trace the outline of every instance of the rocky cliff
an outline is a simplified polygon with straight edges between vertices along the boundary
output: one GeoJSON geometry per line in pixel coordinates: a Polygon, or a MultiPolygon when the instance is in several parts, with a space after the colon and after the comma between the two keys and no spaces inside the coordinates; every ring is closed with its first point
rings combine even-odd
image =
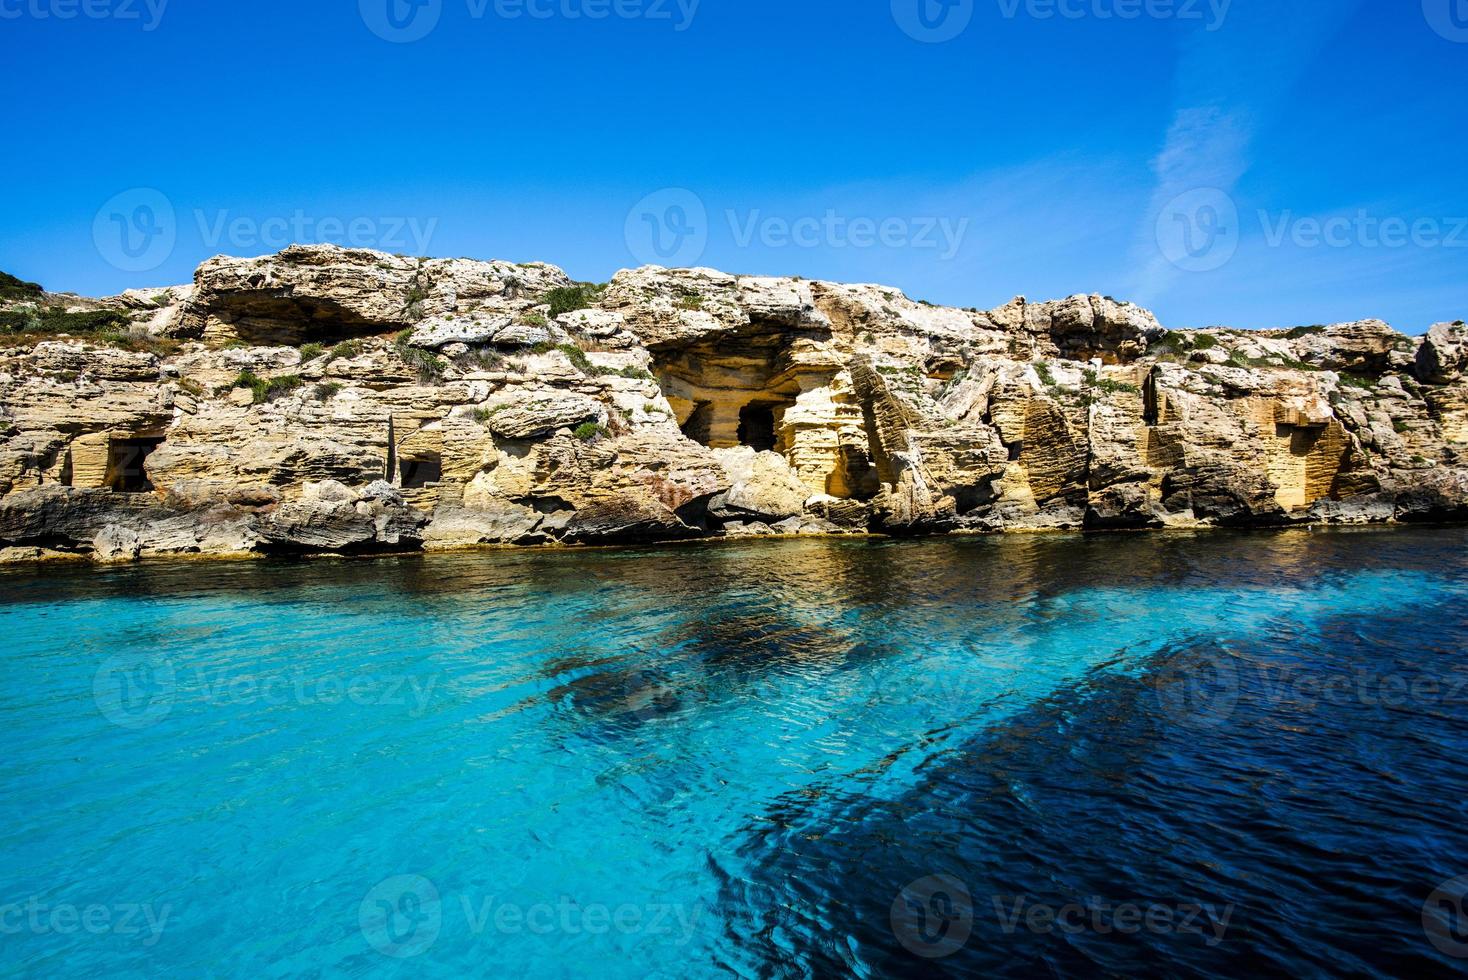
{"type": "Polygon", "coordinates": [[[1468,514],[1468,327],[1443,323],[1416,341],[1375,320],[1272,331],[1167,331],[1143,308],[1096,295],[1033,304],[1021,298],[990,312],[931,307],[889,288],[650,267],[621,273],[603,287],[575,283],[553,265],[409,258],[326,246],[301,246],[261,259],[214,258],[198,269],[194,284],[89,301],[5,278],[0,305],[0,559],[68,555],[117,560],[149,555],[391,551],[496,544],[600,543],[764,534],[925,533],[1463,520],[1468,514]]]}

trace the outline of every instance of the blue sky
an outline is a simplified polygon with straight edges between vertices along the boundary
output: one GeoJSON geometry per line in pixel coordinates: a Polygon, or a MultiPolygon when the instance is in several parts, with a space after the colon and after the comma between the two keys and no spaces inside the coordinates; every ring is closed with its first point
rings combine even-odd
{"type": "Polygon", "coordinates": [[[292,240],[355,243],[405,253],[552,262],[590,281],[648,261],[896,285],[918,299],[989,309],[1020,293],[1036,300],[1093,291],[1144,303],[1170,326],[1270,327],[1380,316],[1409,333],[1468,312],[1468,0],[863,0],[364,0],[222,3],[199,0],[0,0],[0,44],[12,90],[8,151],[0,156],[6,199],[0,268],[51,287],[93,294],[186,281],[210,254],[263,255],[292,240]]]}

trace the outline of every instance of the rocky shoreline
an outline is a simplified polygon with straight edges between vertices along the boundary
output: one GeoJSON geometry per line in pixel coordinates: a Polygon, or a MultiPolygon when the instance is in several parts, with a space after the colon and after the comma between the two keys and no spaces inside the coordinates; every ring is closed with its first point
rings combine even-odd
{"type": "Polygon", "coordinates": [[[1375,320],[1274,330],[1166,330],[1143,308],[1098,295],[1034,304],[1021,298],[989,312],[929,306],[890,288],[651,267],[621,272],[608,285],[577,284],[553,265],[410,258],[330,246],[297,246],[271,257],[206,261],[190,285],[91,300],[5,279],[0,303],[0,560],[394,553],[492,546],[590,545],[782,535],[987,533],[991,532],[1454,522],[1468,519],[1468,328],[1458,321],[1412,339],[1375,320]]]}

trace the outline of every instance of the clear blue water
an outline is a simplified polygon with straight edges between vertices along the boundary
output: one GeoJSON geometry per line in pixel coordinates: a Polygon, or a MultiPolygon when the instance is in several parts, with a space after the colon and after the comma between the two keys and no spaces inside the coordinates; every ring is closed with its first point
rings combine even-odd
{"type": "Polygon", "coordinates": [[[1463,967],[1452,910],[1433,889],[1468,872],[1468,530],[1025,537],[908,542],[756,542],[745,545],[286,563],[200,564],[0,572],[5,675],[0,704],[0,971],[35,976],[705,976],[1435,974],[1463,967]],[[1126,905],[1156,917],[1129,928],[1126,905]],[[1067,917],[1047,930],[1045,908],[1067,917]]]}

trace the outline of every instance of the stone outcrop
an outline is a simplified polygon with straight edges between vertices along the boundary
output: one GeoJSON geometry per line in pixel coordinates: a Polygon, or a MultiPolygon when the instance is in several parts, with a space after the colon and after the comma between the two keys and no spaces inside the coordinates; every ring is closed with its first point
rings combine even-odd
{"type": "Polygon", "coordinates": [[[271,257],[206,261],[191,284],[97,300],[54,294],[3,303],[13,310],[40,302],[80,311],[115,311],[133,325],[122,335],[10,332],[0,350],[0,560],[75,555],[116,562],[157,555],[319,552],[363,553],[494,545],[576,544],[760,534],[927,533],[1457,520],[1468,517],[1468,334],[1461,323],[1437,325],[1418,342],[1375,320],[1273,331],[1166,331],[1146,309],[1097,295],[1034,304],[1020,297],[988,313],[914,303],[895,289],[651,267],[621,272],[604,287],[586,287],[550,265],[415,259],[327,246],[297,246],[271,257]]]}
{"type": "Polygon", "coordinates": [[[1437,324],[1430,328],[1417,352],[1415,360],[1416,373],[1423,381],[1433,384],[1450,384],[1455,380],[1460,379],[1468,368],[1468,327],[1461,320],[1451,324],[1445,323],[1437,324]]]}

